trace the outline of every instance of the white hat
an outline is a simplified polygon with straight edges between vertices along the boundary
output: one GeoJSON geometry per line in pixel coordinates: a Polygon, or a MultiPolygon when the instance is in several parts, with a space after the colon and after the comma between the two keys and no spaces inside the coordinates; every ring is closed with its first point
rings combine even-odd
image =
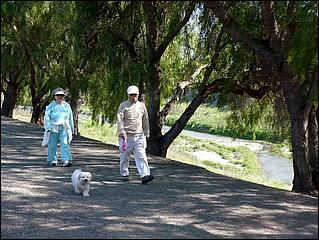
{"type": "Polygon", "coordinates": [[[67,95],[65,90],[61,88],[58,88],[54,90],[52,95],[54,96],[59,95],[65,95],[66,96],[67,95]]]}
{"type": "Polygon", "coordinates": [[[127,90],[127,92],[129,95],[132,94],[137,94],[138,95],[139,94],[139,90],[138,87],[134,86],[129,86],[127,90]]]}
{"type": "Polygon", "coordinates": [[[57,95],[66,95],[64,91],[57,91],[57,93],[56,91],[54,95],[56,96],[57,95]]]}

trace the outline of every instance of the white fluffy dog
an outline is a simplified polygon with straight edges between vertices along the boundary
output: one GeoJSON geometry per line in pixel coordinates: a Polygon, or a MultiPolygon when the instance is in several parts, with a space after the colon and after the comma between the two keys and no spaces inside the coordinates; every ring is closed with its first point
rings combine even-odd
{"type": "Polygon", "coordinates": [[[89,193],[91,180],[92,178],[92,174],[89,172],[83,172],[80,169],[74,170],[72,177],[71,177],[73,185],[75,194],[80,194],[81,192],[83,196],[90,196],[89,193]]]}

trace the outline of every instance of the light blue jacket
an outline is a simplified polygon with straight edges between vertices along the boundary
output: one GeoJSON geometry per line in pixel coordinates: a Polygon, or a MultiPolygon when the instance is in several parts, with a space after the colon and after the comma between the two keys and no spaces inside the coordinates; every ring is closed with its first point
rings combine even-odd
{"type": "Polygon", "coordinates": [[[44,120],[44,127],[46,131],[51,130],[53,126],[60,125],[64,125],[64,123],[66,123],[70,125],[72,133],[74,133],[74,125],[72,109],[68,103],[64,101],[62,104],[59,104],[54,101],[53,100],[46,108],[44,120]]]}

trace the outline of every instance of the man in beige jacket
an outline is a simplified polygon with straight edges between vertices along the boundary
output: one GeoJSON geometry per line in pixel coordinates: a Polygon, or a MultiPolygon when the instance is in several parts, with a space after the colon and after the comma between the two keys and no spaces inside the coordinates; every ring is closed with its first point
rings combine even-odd
{"type": "Polygon", "coordinates": [[[148,163],[146,154],[146,150],[147,144],[146,137],[149,137],[149,124],[148,113],[144,103],[138,101],[139,89],[135,86],[131,86],[127,88],[128,100],[121,103],[118,109],[117,116],[117,122],[119,138],[120,162],[120,173],[124,181],[129,181],[129,165],[130,157],[132,153],[134,154],[135,162],[137,168],[140,176],[142,180],[142,184],[146,184],[154,179],[154,176],[150,174],[150,169],[148,163]]]}

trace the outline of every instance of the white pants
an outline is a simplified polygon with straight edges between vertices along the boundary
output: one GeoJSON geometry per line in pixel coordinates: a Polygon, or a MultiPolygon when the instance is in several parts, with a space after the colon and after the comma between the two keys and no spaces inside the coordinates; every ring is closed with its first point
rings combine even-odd
{"type": "Polygon", "coordinates": [[[128,136],[126,140],[126,143],[123,138],[119,137],[120,162],[120,172],[121,176],[129,176],[129,163],[131,154],[134,153],[135,163],[141,178],[147,175],[150,175],[150,170],[148,164],[146,153],[146,146],[147,148],[146,137],[142,134],[137,134],[139,135],[128,136]],[[125,148],[123,148],[124,143],[125,144],[125,148]]]}

